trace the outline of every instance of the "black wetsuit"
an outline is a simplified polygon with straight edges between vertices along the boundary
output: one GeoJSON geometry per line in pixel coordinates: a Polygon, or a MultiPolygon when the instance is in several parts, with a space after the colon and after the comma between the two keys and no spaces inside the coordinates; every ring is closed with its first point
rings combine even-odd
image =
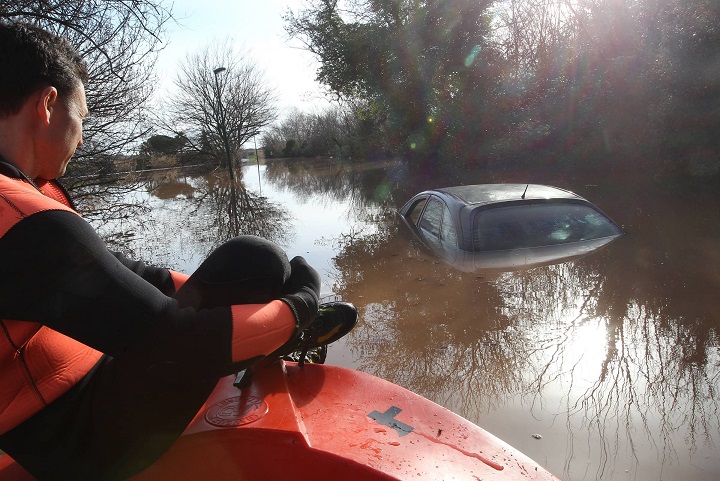
{"type": "MultiPolygon", "coordinates": [[[[232,317],[229,304],[263,303],[280,297],[290,271],[286,255],[275,245],[254,237],[236,238],[215,251],[183,287],[176,293],[169,271],[133,261],[120,254],[110,252],[90,225],[73,212],[58,210],[37,213],[15,224],[0,240],[0,319],[40,322],[105,354],[84,379],[54,402],[0,437],[0,446],[38,479],[124,479],[152,463],[184,430],[220,377],[238,368],[231,358],[232,317]]],[[[3,163],[0,168],[1,175],[23,177],[13,166],[3,163]]]]}

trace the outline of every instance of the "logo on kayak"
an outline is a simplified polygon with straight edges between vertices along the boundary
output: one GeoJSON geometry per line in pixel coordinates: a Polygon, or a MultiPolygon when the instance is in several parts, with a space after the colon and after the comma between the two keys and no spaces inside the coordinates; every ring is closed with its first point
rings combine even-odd
{"type": "Polygon", "coordinates": [[[215,404],[208,409],[205,416],[207,422],[218,427],[232,427],[244,425],[254,422],[263,417],[269,410],[268,404],[261,399],[251,396],[239,396],[237,397],[229,398],[215,404]]]}
{"type": "Polygon", "coordinates": [[[399,407],[393,406],[383,413],[376,410],[368,414],[368,416],[380,424],[387,426],[395,430],[401,437],[406,435],[413,431],[414,427],[399,421],[394,417],[402,411],[399,407]]]}

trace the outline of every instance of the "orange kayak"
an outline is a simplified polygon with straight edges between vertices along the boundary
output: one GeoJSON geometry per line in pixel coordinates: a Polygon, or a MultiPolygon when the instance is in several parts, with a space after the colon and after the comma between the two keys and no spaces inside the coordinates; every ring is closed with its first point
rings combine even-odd
{"type": "MultiPolygon", "coordinates": [[[[151,467],[134,477],[132,481],[186,481],[204,479],[217,481],[336,480],[464,480],[473,481],[558,480],[553,475],[526,456],[483,429],[427,399],[379,378],[355,370],[320,364],[297,365],[291,362],[278,361],[256,368],[250,384],[242,389],[233,386],[234,377],[223,378],[184,433],[168,452],[151,467]]],[[[33,479],[7,455],[0,458],[0,480],[29,481],[33,479]]]]}

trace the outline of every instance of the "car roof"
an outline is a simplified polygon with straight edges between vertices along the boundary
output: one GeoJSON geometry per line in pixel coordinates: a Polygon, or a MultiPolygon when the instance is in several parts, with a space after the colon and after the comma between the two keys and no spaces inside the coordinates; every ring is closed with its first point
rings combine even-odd
{"type": "Polygon", "coordinates": [[[535,184],[483,184],[447,187],[432,190],[453,196],[463,203],[470,205],[482,205],[519,200],[534,200],[567,199],[585,200],[583,198],[569,191],[555,187],[535,184]]]}

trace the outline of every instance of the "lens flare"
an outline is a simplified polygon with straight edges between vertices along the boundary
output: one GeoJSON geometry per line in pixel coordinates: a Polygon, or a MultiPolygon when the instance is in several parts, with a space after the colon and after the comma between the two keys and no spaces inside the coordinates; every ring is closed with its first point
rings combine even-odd
{"type": "Polygon", "coordinates": [[[476,58],[479,54],[481,50],[481,46],[479,45],[475,45],[472,50],[471,52],[466,58],[464,63],[466,67],[468,67],[472,66],[475,61],[476,58]]]}

